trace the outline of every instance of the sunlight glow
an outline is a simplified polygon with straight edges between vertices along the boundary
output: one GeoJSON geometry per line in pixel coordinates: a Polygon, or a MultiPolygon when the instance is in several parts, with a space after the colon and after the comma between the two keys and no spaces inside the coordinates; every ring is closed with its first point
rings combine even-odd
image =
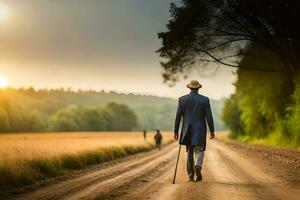
{"type": "Polygon", "coordinates": [[[1,21],[6,19],[8,15],[9,11],[9,10],[8,6],[3,3],[0,3],[0,19],[1,21]]]}
{"type": "Polygon", "coordinates": [[[0,88],[6,88],[8,85],[8,81],[5,76],[4,76],[0,74],[0,88]]]}

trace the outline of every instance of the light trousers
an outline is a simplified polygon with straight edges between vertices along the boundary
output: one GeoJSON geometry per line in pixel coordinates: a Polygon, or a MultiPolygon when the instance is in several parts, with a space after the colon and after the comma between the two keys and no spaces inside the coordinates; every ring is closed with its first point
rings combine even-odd
{"type": "Polygon", "coordinates": [[[204,152],[203,149],[199,146],[190,146],[189,148],[188,146],[187,157],[187,173],[190,178],[193,178],[195,174],[194,168],[195,166],[196,165],[200,167],[201,170],[202,168],[203,160],[204,156],[204,152]]]}

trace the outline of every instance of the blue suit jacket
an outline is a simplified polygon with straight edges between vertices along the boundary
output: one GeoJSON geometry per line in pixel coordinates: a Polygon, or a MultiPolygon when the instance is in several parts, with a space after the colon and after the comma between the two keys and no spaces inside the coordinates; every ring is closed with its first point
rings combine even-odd
{"type": "Polygon", "coordinates": [[[208,97],[201,95],[194,91],[189,94],[181,97],[179,99],[176,117],[175,122],[174,132],[178,134],[181,119],[183,118],[182,128],[179,140],[180,144],[188,146],[193,146],[200,145],[205,151],[206,147],[206,135],[207,131],[206,124],[206,120],[208,125],[211,132],[214,132],[214,124],[210,105],[208,97]]]}

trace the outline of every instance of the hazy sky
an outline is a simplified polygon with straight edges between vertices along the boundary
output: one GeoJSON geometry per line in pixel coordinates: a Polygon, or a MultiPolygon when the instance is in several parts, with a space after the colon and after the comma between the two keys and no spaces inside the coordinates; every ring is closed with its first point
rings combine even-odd
{"type": "MultiPolygon", "coordinates": [[[[160,42],[157,38],[157,32],[165,30],[165,26],[169,19],[169,4],[175,0],[5,0],[0,0],[0,73],[7,77],[11,86],[16,87],[26,87],[33,86],[37,88],[46,88],[71,87],[75,89],[115,90],[121,92],[131,92],[145,94],[152,94],[162,96],[177,97],[187,92],[185,86],[188,80],[178,83],[175,87],[171,88],[164,84],[161,75],[160,59],[155,52],[160,46],[160,42]],[[3,5],[7,7],[7,14],[1,14],[3,5]]],[[[232,83],[235,78],[229,68],[222,68],[216,76],[205,78],[195,73],[191,78],[197,78],[203,85],[202,93],[216,99],[230,95],[234,90],[232,83]]]]}

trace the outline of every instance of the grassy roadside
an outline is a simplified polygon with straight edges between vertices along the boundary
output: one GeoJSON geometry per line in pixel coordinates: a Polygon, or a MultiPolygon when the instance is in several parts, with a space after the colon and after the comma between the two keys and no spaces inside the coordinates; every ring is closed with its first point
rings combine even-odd
{"type": "Polygon", "coordinates": [[[292,141],[288,140],[288,138],[284,138],[282,135],[278,134],[271,134],[267,137],[263,138],[252,138],[248,136],[243,136],[243,135],[232,138],[229,132],[225,131],[217,134],[217,138],[224,140],[231,141],[235,141],[244,143],[249,144],[259,145],[268,147],[272,147],[277,148],[275,147],[285,148],[289,148],[293,149],[300,150],[300,146],[296,143],[292,141]]]}
{"type": "Polygon", "coordinates": [[[224,144],[235,152],[239,153],[243,157],[248,159],[263,169],[268,174],[272,176],[278,177],[292,184],[300,185],[300,151],[297,149],[289,147],[276,146],[272,146],[263,144],[255,144],[251,142],[242,142],[238,140],[234,139],[230,139],[227,134],[221,134],[216,137],[218,141],[224,144]]]}
{"type": "MultiPolygon", "coordinates": [[[[146,144],[136,145],[114,146],[89,150],[84,151],[73,154],[66,154],[58,156],[54,156],[42,158],[38,158],[29,160],[21,160],[14,164],[8,164],[0,163],[0,194],[13,189],[32,184],[38,181],[67,174],[75,170],[83,169],[89,166],[103,163],[125,157],[131,155],[152,150],[156,146],[152,143],[144,143],[146,144]]],[[[172,142],[167,140],[164,145],[170,144],[172,142]]]]}
{"type": "Polygon", "coordinates": [[[280,134],[270,134],[268,137],[264,138],[252,138],[248,136],[240,136],[236,138],[237,141],[244,142],[244,143],[260,145],[272,147],[280,147],[291,148],[295,149],[300,150],[300,147],[298,143],[285,137],[280,134]]]}

